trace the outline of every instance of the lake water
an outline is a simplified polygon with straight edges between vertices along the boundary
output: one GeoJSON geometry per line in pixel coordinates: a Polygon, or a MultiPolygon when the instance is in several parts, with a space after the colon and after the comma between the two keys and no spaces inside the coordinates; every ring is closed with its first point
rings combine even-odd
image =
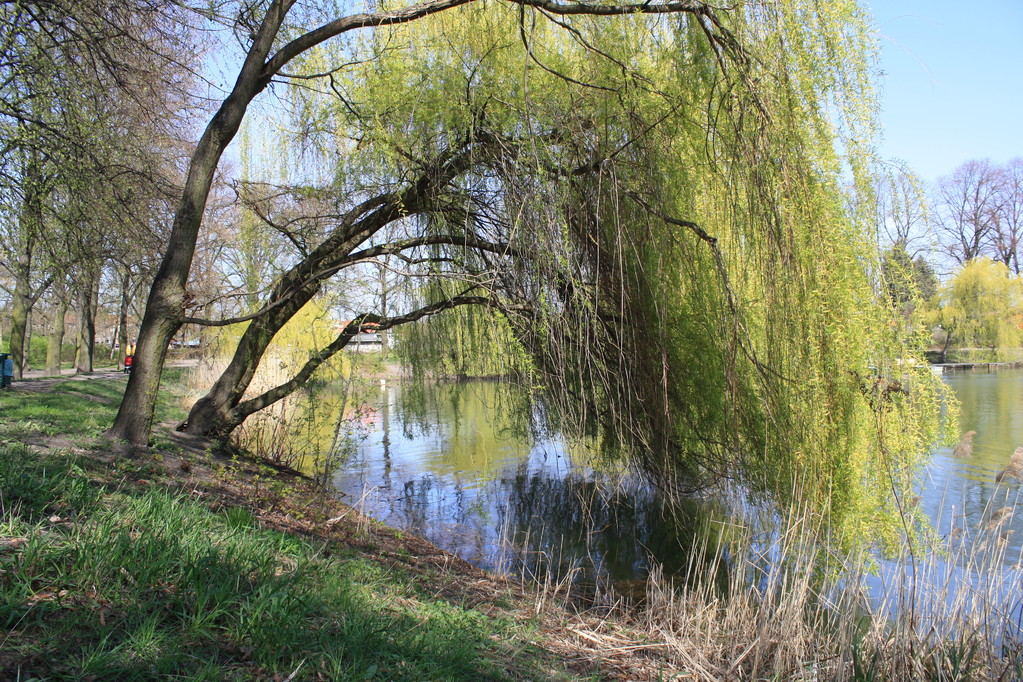
{"type": "MultiPolygon", "coordinates": [[[[695,537],[713,549],[715,525],[707,521],[724,513],[709,500],[695,501],[680,510],[674,519],[664,519],[659,496],[636,480],[588,467],[584,453],[574,452],[556,437],[531,443],[502,418],[515,387],[488,382],[438,385],[425,399],[410,400],[399,383],[387,382],[368,398],[362,419],[363,429],[333,481],[344,500],[389,525],[415,533],[482,568],[500,572],[565,576],[573,570],[582,583],[610,580],[622,585],[645,578],[652,561],[664,565],[666,574],[682,569],[690,559],[695,537]]],[[[965,548],[988,542],[999,547],[998,562],[1012,571],[1023,555],[1023,517],[1002,511],[1000,523],[990,522],[992,511],[1017,507],[1020,483],[996,484],[994,479],[1017,445],[1023,445],[1023,370],[994,372],[971,372],[945,375],[961,402],[960,431],[976,430],[972,455],[959,459],[948,446],[936,449],[919,482],[920,506],[948,547],[965,548]]],[[[875,583],[884,583],[906,574],[906,565],[884,561],[875,583]]],[[[960,552],[951,551],[940,563],[943,571],[973,570],[956,566],[960,552]]]]}
{"type": "Polygon", "coordinates": [[[436,385],[425,400],[407,400],[400,383],[382,385],[372,410],[362,418],[367,427],[333,481],[344,500],[389,525],[415,533],[482,568],[499,572],[564,576],[575,570],[587,581],[610,579],[620,582],[645,577],[651,557],[670,571],[681,567],[690,555],[683,552],[714,509],[709,502],[695,502],[678,509],[673,523],[663,517],[660,497],[636,479],[587,466],[585,453],[574,451],[558,438],[529,440],[500,414],[517,389],[494,381],[436,385]]]}
{"type": "Polygon", "coordinates": [[[988,532],[997,530],[1004,552],[1002,563],[1007,566],[1017,566],[1023,557],[1023,513],[1013,514],[1020,501],[1021,489],[1019,481],[1009,479],[997,484],[995,478],[1006,466],[1015,448],[1023,444],[1023,370],[1015,369],[996,372],[968,371],[944,375],[944,380],[952,387],[961,405],[959,432],[975,431],[971,455],[957,458],[950,447],[937,448],[922,476],[920,491],[922,508],[941,536],[965,542],[985,542],[988,532]],[[1000,510],[1004,510],[992,523],[991,516],[1000,510]]]}

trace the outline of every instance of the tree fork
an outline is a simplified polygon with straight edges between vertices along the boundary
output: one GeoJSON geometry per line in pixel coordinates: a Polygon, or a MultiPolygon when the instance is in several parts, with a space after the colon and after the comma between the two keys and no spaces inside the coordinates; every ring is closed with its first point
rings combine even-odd
{"type": "Polygon", "coordinates": [[[206,128],[191,159],[182,197],[177,210],[168,246],[153,284],[141,326],[136,351],[136,361],[115,421],[107,433],[109,437],[126,441],[135,448],[148,446],[163,367],[170,342],[180,327],[184,316],[185,288],[195,251],[198,233],[215,172],[224,151],[239,129],[249,103],[270,81],[263,77],[264,64],[283,21],[294,0],[273,0],[256,35],[234,87],[206,128]]]}
{"type": "MultiPolygon", "coordinates": [[[[404,191],[367,202],[365,206],[372,210],[366,215],[351,214],[311,253],[287,272],[275,287],[269,300],[242,335],[231,361],[208,392],[193,405],[182,429],[193,435],[210,435],[238,404],[249,387],[264,353],[275,335],[319,290],[322,282],[346,265],[359,260],[422,245],[452,243],[460,243],[466,247],[497,251],[506,250],[507,246],[470,238],[459,239],[453,235],[404,240],[352,253],[358,245],[395,220],[426,210],[429,200],[447,183],[471,166],[474,145],[469,143],[457,153],[443,155],[414,183],[404,191]]],[[[188,322],[203,324],[202,320],[189,317],[188,322]]],[[[495,141],[484,136],[486,145],[495,141]]]]}
{"type": "Polygon", "coordinates": [[[217,424],[225,419],[228,411],[238,404],[252,380],[262,356],[273,337],[286,322],[320,290],[319,282],[313,282],[292,294],[284,304],[275,308],[266,315],[256,318],[243,335],[230,363],[207,394],[198,400],[192,407],[182,429],[192,435],[207,435],[217,430],[217,424]]]}
{"type": "MultiPolygon", "coordinates": [[[[215,172],[224,151],[236,134],[249,104],[292,59],[329,39],[353,30],[407,23],[477,0],[436,0],[390,12],[360,13],[328,22],[288,42],[271,57],[270,53],[285,18],[297,0],[273,0],[268,7],[233,88],[205,130],[191,159],[181,200],[178,207],[165,254],[153,283],[140,331],[135,364],[120,408],[107,436],[125,440],[134,446],[146,446],[151,429],[163,366],[170,341],[184,321],[185,288],[194,255],[200,225],[215,172]]],[[[694,1],[669,2],[664,4],[632,3],[617,5],[595,5],[579,2],[556,3],[545,0],[511,0],[516,4],[530,6],[549,13],[564,15],[620,16],[638,13],[687,13],[707,18],[717,26],[709,5],[694,1]]]]}
{"type": "Polygon", "coordinates": [[[191,434],[225,438],[249,416],[281,400],[305,384],[318,368],[348,345],[353,337],[367,328],[381,331],[412,322],[454,308],[467,305],[487,305],[501,308],[498,303],[486,296],[456,296],[436,303],[427,305],[403,315],[388,317],[367,313],[359,316],[345,326],[333,342],[308,360],[292,379],[268,390],[256,397],[246,401],[238,402],[222,412],[222,417],[201,433],[192,431],[190,422],[178,428],[191,434]]]}

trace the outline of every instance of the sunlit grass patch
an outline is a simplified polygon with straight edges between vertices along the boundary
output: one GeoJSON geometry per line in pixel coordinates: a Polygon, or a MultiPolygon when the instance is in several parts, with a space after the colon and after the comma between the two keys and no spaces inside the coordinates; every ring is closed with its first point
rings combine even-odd
{"type": "Polygon", "coordinates": [[[60,457],[43,457],[24,448],[6,448],[2,451],[0,529],[21,540],[0,554],[0,627],[5,633],[3,662],[14,674],[52,679],[136,679],[171,676],[189,679],[248,679],[252,678],[335,679],[500,679],[510,676],[498,651],[514,625],[418,592],[411,577],[400,570],[385,569],[369,559],[334,554],[328,548],[263,527],[251,513],[236,508],[212,511],[186,496],[156,489],[114,491],[89,484],[82,470],[60,457]]]}
{"type": "Polygon", "coordinates": [[[123,381],[96,381],[83,382],[63,382],[56,384],[48,391],[37,393],[24,393],[17,391],[0,391],[0,413],[4,416],[0,422],[0,439],[16,440],[29,435],[80,437],[93,436],[108,426],[116,413],[124,387],[123,381]]]}
{"type": "MultiPolygon", "coordinates": [[[[92,438],[110,426],[122,399],[125,387],[124,380],[97,379],[86,381],[59,381],[38,391],[0,391],[0,441],[24,441],[36,437],[61,437],[77,440],[92,438]]],[[[183,377],[185,370],[174,368],[163,373],[158,403],[157,420],[179,420],[185,415],[180,398],[184,394],[183,377]]]]}

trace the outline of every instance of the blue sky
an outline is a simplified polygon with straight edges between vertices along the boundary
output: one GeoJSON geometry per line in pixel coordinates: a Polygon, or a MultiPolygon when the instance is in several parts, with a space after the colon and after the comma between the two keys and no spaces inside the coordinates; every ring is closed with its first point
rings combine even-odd
{"type": "Polygon", "coordinates": [[[969,159],[989,158],[998,163],[1023,155],[1023,0],[866,0],[874,14],[882,49],[882,122],[885,134],[880,153],[886,158],[901,158],[926,181],[932,181],[969,159]]]}
{"type": "MultiPolygon", "coordinates": [[[[881,114],[884,136],[880,151],[883,158],[902,159],[928,183],[951,172],[966,160],[989,158],[998,164],[1023,155],[1023,0],[861,0],[873,13],[882,51],[881,114]]],[[[225,84],[234,80],[233,60],[231,74],[217,79],[225,84]]]]}

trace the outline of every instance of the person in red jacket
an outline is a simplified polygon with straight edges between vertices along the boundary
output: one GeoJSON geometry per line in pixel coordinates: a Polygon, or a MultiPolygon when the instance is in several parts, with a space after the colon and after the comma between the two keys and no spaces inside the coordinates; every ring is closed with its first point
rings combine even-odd
{"type": "Polygon", "coordinates": [[[134,365],[134,357],[136,348],[136,344],[133,342],[127,345],[126,349],[126,354],[124,360],[124,373],[130,373],[134,365]]]}

